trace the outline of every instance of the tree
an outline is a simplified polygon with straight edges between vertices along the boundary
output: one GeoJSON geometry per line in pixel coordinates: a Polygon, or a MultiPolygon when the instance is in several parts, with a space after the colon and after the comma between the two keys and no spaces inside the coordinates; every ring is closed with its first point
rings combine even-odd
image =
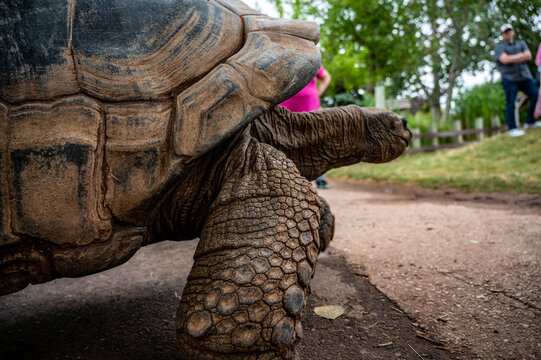
{"type": "Polygon", "coordinates": [[[289,16],[296,18],[303,18],[312,17],[321,24],[321,39],[320,43],[323,59],[323,64],[332,75],[333,80],[328,92],[333,95],[338,88],[347,93],[363,88],[373,94],[375,84],[387,79],[390,74],[398,73],[404,66],[404,61],[397,62],[396,59],[408,59],[408,54],[414,44],[411,30],[403,26],[404,9],[397,6],[396,1],[390,0],[317,0],[313,1],[299,0],[273,0],[280,13],[284,15],[284,5],[289,6],[291,10],[289,16]],[[409,38],[410,42],[405,41],[409,38]]]}
{"type": "Polygon", "coordinates": [[[534,55],[539,41],[541,0],[481,0],[474,2],[470,0],[405,0],[401,1],[381,0],[272,0],[284,14],[285,5],[290,8],[292,17],[301,18],[312,17],[321,23],[321,45],[324,64],[333,76],[332,86],[349,92],[363,88],[371,92],[375,83],[385,81],[391,85],[391,93],[397,93],[404,90],[411,92],[422,92],[429,103],[434,121],[438,123],[448,118],[454,91],[462,74],[466,72],[476,72],[484,68],[487,61],[495,63],[492,57],[495,45],[500,41],[499,30],[501,24],[509,22],[515,26],[519,38],[526,41],[534,55]],[[446,102],[442,111],[441,100],[446,102]]]}
{"type": "Polygon", "coordinates": [[[483,34],[478,29],[484,18],[482,12],[486,12],[485,8],[487,4],[483,1],[473,2],[466,0],[409,0],[406,4],[407,17],[416,28],[415,33],[418,51],[415,65],[405,70],[410,88],[418,89],[423,92],[430,106],[433,119],[437,123],[448,118],[453,90],[460,75],[466,70],[475,71],[481,63],[475,59],[484,55],[484,49],[478,45],[479,41],[478,36],[483,34]],[[442,113],[441,99],[444,95],[447,100],[444,113],[442,113]]]}
{"type": "Polygon", "coordinates": [[[539,0],[529,1],[514,0],[496,1],[444,0],[408,0],[406,6],[408,17],[417,28],[416,34],[421,55],[417,59],[417,64],[405,71],[410,71],[408,75],[410,86],[423,91],[430,105],[435,123],[448,119],[455,87],[459,78],[465,71],[474,72],[481,70],[486,61],[495,62],[492,57],[495,45],[499,40],[499,29],[501,24],[516,19],[517,25],[530,23],[530,32],[536,28],[535,19],[539,19],[539,0]],[[447,100],[442,114],[441,97],[447,100]]]}

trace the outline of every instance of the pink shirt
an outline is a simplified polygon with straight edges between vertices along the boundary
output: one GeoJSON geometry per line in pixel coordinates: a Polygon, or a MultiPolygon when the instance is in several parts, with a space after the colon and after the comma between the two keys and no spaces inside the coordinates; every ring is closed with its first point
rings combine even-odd
{"type": "Polygon", "coordinates": [[[294,112],[303,112],[308,111],[319,110],[321,105],[317,91],[317,79],[320,79],[322,77],[325,69],[321,66],[316,76],[307,86],[294,96],[283,102],[280,105],[294,112]]]}
{"type": "Polygon", "coordinates": [[[540,66],[541,64],[541,43],[540,43],[538,48],[535,60],[535,64],[538,66],[540,66]]]}

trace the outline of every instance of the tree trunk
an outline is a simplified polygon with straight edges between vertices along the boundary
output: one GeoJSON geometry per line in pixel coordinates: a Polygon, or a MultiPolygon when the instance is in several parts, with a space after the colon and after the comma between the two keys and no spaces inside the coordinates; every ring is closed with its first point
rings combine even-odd
{"type": "Polygon", "coordinates": [[[374,96],[375,94],[375,87],[376,83],[372,82],[371,82],[364,84],[364,88],[366,92],[374,96]]]}
{"type": "Polygon", "coordinates": [[[442,120],[442,114],[441,107],[439,103],[431,103],[430,106],[432,116],[435,124],[440,124],[442,120]]]}
{"type": "MultiPolygon", "coordinates": [[[[449,83],[448,87],[446,91],[446,101],[444,113],[442,118],[442,122],[444,122],[448,120],[449,116],[451,103],[453,98],[453,92],[456,81],[459,75],[459,72],[455,72],[454,70],[457,66],[453,65],[452,68],[453,68],[449,75],[449,83]]],[[[454,61],[458,62],[458,59],[454,61]]]]}
{"type": "Polygon", "coordinates": [[[450,101],[446,101],[446,104],[442,115],[441,122],[444,123],[449,119],[450,109],[450,102],[452,101],[448,100],[450,101]]]}

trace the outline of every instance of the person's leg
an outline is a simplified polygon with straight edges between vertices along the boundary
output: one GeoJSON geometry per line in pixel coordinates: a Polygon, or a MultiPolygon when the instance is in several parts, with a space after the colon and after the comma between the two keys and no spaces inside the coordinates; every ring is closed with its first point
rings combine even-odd
{"type": "Polygon", "coordinates": [[[328,188],[328,184],[325,179],[325,177],[323,174],[315,179],[316,184],[318,188],[328,188]]]}
{"type": "Polygon", "coordinates": [[[516,129],[515,112],[515,102],[518,91],[518,87],[516,82],[509,81],[505,79],[502,79],[502,85],[505,93],[506,99],[506,107],[505,114],[507,123],[509,130],[516,129]]]}
{"type": "Polygon", "coordinates": [[[520,82],[518,85],[518,89],[524,92],[528,96],[530,103],[527,114],[526,124],[532,124],[536,122],[536,120],[534,116],[534,112],[539,92],[539,88],[535,85],[534,78],[520,82]]]}

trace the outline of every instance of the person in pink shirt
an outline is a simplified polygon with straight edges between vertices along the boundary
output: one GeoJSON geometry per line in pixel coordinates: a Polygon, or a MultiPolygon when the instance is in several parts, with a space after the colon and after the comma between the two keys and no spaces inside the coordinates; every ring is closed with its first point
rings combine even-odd
{"type": "MultiPolygon", "coordinates": [[[[315,78],[304,88],[297,94],[280,104],[282,106],[293,112],[305,112],[317,110],[321,109],[320,97],[327,88],[331,81],[331,77],[324,67],[321,66],[315,78]]],[[[317,188],[328,188],[328,184],[323,175],[315,179],[317,188]]]]}
{"type": "Polygon", "coordinates": [[[321,106],[319,98],[327,88],[331,81],[331,77],[324,67],[321,66],[316,76],[308,85],[295,95],[279,105],[282,106],[293,112],[303,112],[319,110],[321,106]]]}

